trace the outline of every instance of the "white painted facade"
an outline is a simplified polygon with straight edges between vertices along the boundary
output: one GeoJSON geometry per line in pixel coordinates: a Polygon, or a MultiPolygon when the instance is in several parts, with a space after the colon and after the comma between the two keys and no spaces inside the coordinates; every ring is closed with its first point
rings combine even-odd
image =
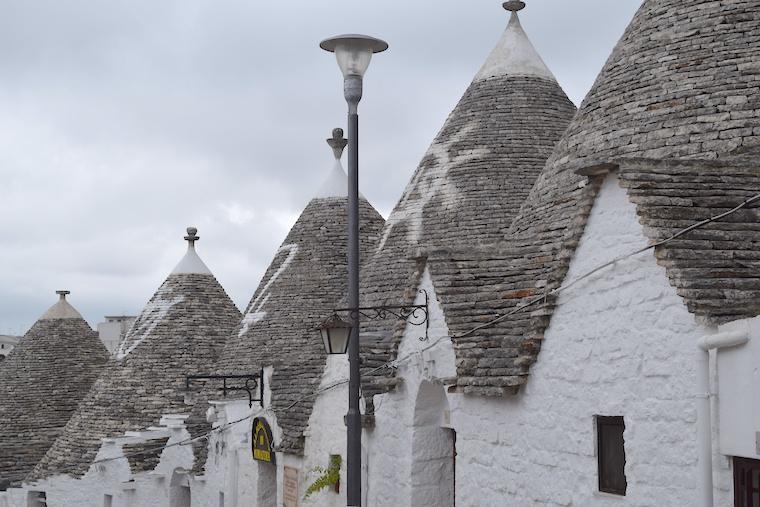
{"type": "MultiPolygon", "coordinates": [[[[212,402],[209,415],[214,431],[208,440],[208,462],[205,475],[192,475],[192,470],[195,458],[189,442],[191,437],[185,426],[186,414],[165,416],[157,427],[104,440],[93,464],[82,478],[61,475],[0,493],[0,507],[28,507],[31,498],[44,491],[48,507],[147,507],[166,506],[173,507],[210,506],[214,507],[258,505],[268,507],[282,504],[268,503],[263,499],[272,499],[272,493],[283,490],[276,484],[282,473],[283,462],[300,468],[300,460],[279,457],[278,470],[264,470],[258,462],[253,461],[250,444],[251,421],[253,417],[265,417],[272,425],[275,441],[281,437],[272,411],[258,407],[249,408],[247,401],[227,402],[212,402]],[[159,438],[169,438],[154,470],[149,472],[132,473],[125,455],[124,445],[142,443],[159,438]],[[268,479],[259,482],[259,476],[268,479]]],[[[271,392],[265,389],[265,407],[271,400],[271,392]]],[[[267,386],[273,370],[267,367],[265,374],[267,386]]]]}
{"type": "MultiPolygon", "coordinates": [[[[561,295],[538,358],[525,389],[518,396],[500,401],[454,396],[452,415],[454,427],[460,429],[457,470],[462,472],[457,505],[476,505],[486,490],[492,501],[504,505],[696,505],[697,455],[696,409],[696,341],[709,330],[698,324],[668,282],[665,269],[657,265],[651,251],[622,262],[577,285],[561,295]],[[626,498],[598,493],[594,417],[600,415],[625,417],[625,437],[627,492],[626,498]]],[[[629,253],[647,244],[633,206],[613,175],[602,186],[566,280],[571,280],[618,256],[629,253]]],[[[717,505],[730,505],[731,478],[725,457],[715,459],[717,505]]]]}
{"type": "Polygon", "coordinates": [[[111,354],[115,354],[118,349],[120,343],[125,337],[127,332],[136,319],[136,316],[106,316],[104,322],[98,323],[97,328],[98,334],[101,341],[106,348],[111,354]]]}
{"type": "MultiPolygon", "coordinates": [[[[632,505],[696,505],[697,455],[695,364],[699,337],[714,331],[698,324],[669,284],[665,271],[649,252],[619,263],[563,293],[526,387],[518,396],[496,399],[446,394],[447,403],[434,400],[443,390],[430,387],[443,384],[453,365],[453,357],[419,357],[398,368],[404,384],[392,393],[376,397],[376,428],[367,434],[370,473],[368,505],[443,505],[440,498],[421,497],[415,462],[430,459],[418,450],[417,438],[425,433],[418,412],[440,406],[441,427],[456,430],[456,506],[502,505],[632,505]],[[619,497],[598,492],[595,419],[596,415],[625,417],[627,496],[619,497]]],[[[614,176],[608,178],[598,196],[566,280],[571,280],[620,255],[631,252],[647,244],[634,207],[614,176]]],[[[727,457],[715,455],[716,505],[731,505],[732,478],[727,457]]],[[[431,343],[447,334],[437,301],[433,298],[431,343]]],[[[413,329],[408,329],[401,348],[400,358],[420,345],[413,329]]],[[[429,438],[427,449],[443,441],[429,438]]],[[[744,355],[745,371],[751,361],[744,355]]],[[[735,413],[731,420],[745,420],[735,413]]]]}
{"type": "Polygon", "coordinates": [[[176,497],[178,488],[171,485],[183,471],[192,467],[193,459],[191,447],[176,445],[190,437],[183,423],[186,416],[167,416],[162,419],[161,425],[142,432],[134,432],[117,438],[105,439],[95,459],[100,463],[93,464],[82,478],[73,478],[67,475],[59,475],[22,488],[10,489],[0,496],[0,507],[26,507],[31,497],[40,492],[44,492],[47,507],[102,507],[110,502],[111,507],[145,507],[170,504],[171,497],[176,497]],[[124,455],[123,445],[141,443],[158,438],[169,438],[166,449],[161,452],[160,462],[153,472],[133,474],[126,459],[121,459],[124,455]]]}

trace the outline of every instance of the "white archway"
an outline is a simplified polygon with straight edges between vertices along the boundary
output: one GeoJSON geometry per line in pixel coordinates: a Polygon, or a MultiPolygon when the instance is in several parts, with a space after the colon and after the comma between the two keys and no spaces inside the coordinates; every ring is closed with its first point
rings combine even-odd
{"type": "Polygon", "coordinates": [[[416,399],[413,423],[411,481],[413,506],[428,505],[439,507],[455,507],[455,435],[453,430],[443,427],[444,415],[450,409],[443,385],[422,381],[416,399]]]}

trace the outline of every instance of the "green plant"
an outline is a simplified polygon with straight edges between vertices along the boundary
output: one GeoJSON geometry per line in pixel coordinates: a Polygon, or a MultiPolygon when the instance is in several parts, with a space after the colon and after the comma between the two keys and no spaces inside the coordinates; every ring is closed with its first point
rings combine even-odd
{"type": "Polygon", "coordinates": [[[323,489],[333,487],[336,492],[339,492],[340,478],[340,473],[342,462],[342,455],[331,455],[330,458],[328,468],[316,467],[311,471],[320,475],[317,478],[307,489],[304,495],[304,500],[313,494],[322,490],[323,489]]]}

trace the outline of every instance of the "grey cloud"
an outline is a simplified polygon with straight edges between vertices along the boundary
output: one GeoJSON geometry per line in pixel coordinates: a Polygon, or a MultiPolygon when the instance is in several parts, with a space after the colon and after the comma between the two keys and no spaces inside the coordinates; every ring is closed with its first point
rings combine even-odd
{"type": "MultiPolygon", "coordinates": [[[[339,73],[331,57],[316,46],[322,38],[344,32],[365,32],[388,39],[391,51],[377,56],[368,74],[362,110],[362,191],[383,214],[389,212],[431,140],[505,28],[508,17],[497,1],[425,0],[282,2],[168,0],[164,1],[8,0],[0,5],[0,188],[2,244],[0,251],[0,332],[23,332],[54,300],[54,289],[70,288],[73,302],[93,325],[105,314],[137,312],[183,254],[183,227],[197,224],[201,234],[200,253],[239,306],[244,307],[279,243],[332,165],[324,139],[346,120],[339,73]]],[[[531,38],[572,99],[579,102],[639,4],[640,0],[532,0],[520,17],[531,38]]]]}

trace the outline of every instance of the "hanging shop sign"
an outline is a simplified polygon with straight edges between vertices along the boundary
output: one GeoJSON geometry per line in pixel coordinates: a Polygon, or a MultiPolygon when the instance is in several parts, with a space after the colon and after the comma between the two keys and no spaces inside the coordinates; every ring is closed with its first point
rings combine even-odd
{"type": "Polygon", "coordinates": [[[275,453],[273,449],[273,440],[271,428],[265,418],[256,418],[253,420],[252,435],[252,448],[254,460],[275,464],[275,453]]]}

